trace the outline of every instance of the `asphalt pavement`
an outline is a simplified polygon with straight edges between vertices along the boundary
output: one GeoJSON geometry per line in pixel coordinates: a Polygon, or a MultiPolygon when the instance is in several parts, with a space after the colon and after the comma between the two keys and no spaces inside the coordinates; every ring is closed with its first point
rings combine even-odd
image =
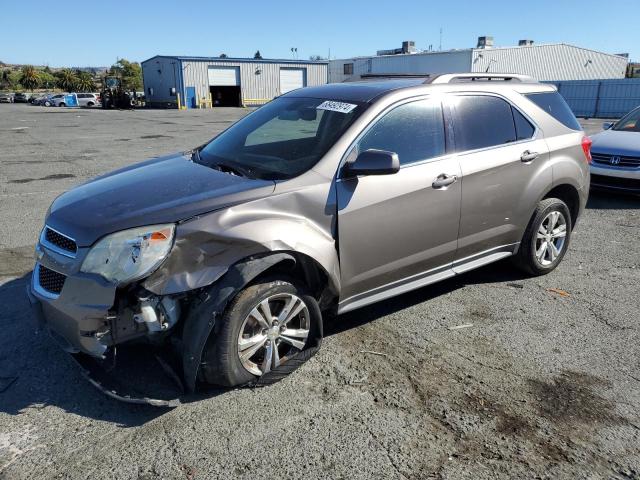
{"type": "MultiPolygon", "coordinates": [[[[199,145],[246,113],[244,109],[103,111],[98,109],[62,109],[0,104],[0,388],[0,479],[68,478],[73,479],[346,478],[353,479],[634,478],[640,478],[640,240],[640,198],[594,192],[574,234],[570,248],[561,266],[547,277],[528,278],[502,262],[339,317],[329,322],[321,352],[290,377],[268,388],[230,390],[172,409],[130,405],[107,398],[84,379],[64,352],[45,334],[37,333],[24,291],[33,263],[33,248],[49,204],[60,193],[92,177],[130,163],[199,145]]],[[[602,119],[582,122],[589,133],[599,131],[602,119]]]]}

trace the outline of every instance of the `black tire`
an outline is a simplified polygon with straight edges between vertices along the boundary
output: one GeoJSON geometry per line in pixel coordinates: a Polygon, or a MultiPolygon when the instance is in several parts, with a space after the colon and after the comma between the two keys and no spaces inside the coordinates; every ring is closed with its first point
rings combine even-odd
{"type": "Polygon", "coordinates": [[[66,107],[66,104],[63,102],[62,101],[59,105],[59,107],[66,107]]]}
{"type": "MultiPolygon", "coordinates": [[[[548,198],[541,201],[534,212],[525,232],[522,239],[518,253],[513,257],[513,261],[516,266],[527,273],[535,276],[544,275],[554,270],[561,262],[569,246],[570,242],[572,226],[572,218],[568,207],[562,200],[555,198],[548,198]],[[544,253],[545,258],[541,261],[536,254],[538,239],[538,231],[544,227],[543,222],[548,222],[548,217],[553,212],[557,212],[561,214],[565,224],[565,232],[564,240],[557,256],[552,260],[544,253]]],[[[540,239],[541,244],[548,240],[540,239]]]]}
{"type": "Polygon", "coordinates": [[[322,316],[317,301],[301,287],[291,280],[268,278],[251,285],[242,290],[229,304],[206,343],[202,358],[203,363],[206,367],[199,370],[198,379],[207,384],[227,386],[238,386],[257,383],[261,378],[269,377],[268,383],[273,383],[290,373],[312,356],[305,354],[311,339],[316,337],[321,329],[322,316]],[[238,343],[240,332],[245,320],[253,309],[257,307],[261,301],[278,294],[293,294],[303,301],[308,309],[310,322],[308,335],[304,349],[288,361],[284,361],[278,368],[261,377],[247,370],[240,360],[238,352],[239,348],[238,343]]]}
{"type": "Polygon", "coordinates": [[[93,107],[94,105],[94,103],[92,102],[88,102],[87,105],[87,107],[93,107]]]}

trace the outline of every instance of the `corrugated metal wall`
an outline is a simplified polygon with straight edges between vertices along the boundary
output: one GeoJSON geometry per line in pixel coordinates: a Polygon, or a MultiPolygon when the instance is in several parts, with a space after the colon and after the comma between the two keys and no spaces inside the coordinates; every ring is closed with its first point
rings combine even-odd
{"type": "Polygon", "coordinates": [[[329,70],[329,83],[338,83],[352,78],[356,79],[367,73],[417,73],[432,74],[468,72],[471,60],[471,49],[466,50],[443,52],[434,52],[421,54],[376,56],[341,60],[331,60],[329,70]],[[344,75],[344,64],[353,63],[353,75],[344,75]]]}
{"type": "Polygon", "coordinates": [[[628,59],[619,56],[607,54],[563,44],[539,45],[520,47],[485,49],[473,49],[471,72],[498,72],[526,74],[543,81],[578,80],[624,78],[628,59]]]}
{"type": "Polygon", "coordinates": [[[341,82],[352,77],[358,77],[364,73],[440,73],[485,72],[515,73],[531,75],[541,81],[550,80],[554,81],[569,80],[606,79],[624,78],[628,60],[626,58],[564,44],[550,44],[517,47],[457,50],[420,54],[361,57],[352,59],[331,60],[329,70],[329,83],[341,82]],[[344,63],[354,63],[353,75],[343,75],[344,63]]]}
{"type": "Polygon", "coordinates": [[[175,58],[161,57],[155,57],[141,64],[146,98],[148,103],[153,104],[158,104],[175,103],[177,97],[170,94],[170,89],[175,87],[177,92],[179,92],[179,63],[175,58]]]}
{"type": "Polygon", "coordinates": [[[619,118],[634,108],[640,105],[640,78],[632,79],[585,81],[548,82],[554,84],[570,106],[576,116],[602,118],[619,118]]]}
{"type": "Polygon", "coordinates": [[[328,73],[328,67],[326,63],[274,63],[260,62],[183,60],[182,64],[184,84],[184,88],[192,86],[196,88],[196,95],[200,98],[207,96],[209,92],[208,69],[215,66],[228,67],[240,67],[240,82],[242,98],[252,104],[259,104],[272,99],[280,94],[280,68],[298,68],[305,69],[307,86],[315,86],[327,83],[328,73]],[[257,103],[256,100],[263,100],[257,103]]]}

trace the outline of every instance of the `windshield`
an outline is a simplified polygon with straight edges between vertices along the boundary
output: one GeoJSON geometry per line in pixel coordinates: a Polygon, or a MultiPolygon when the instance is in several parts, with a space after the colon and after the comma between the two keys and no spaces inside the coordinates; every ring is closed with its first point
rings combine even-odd
{"type": "Polygon", "coordinates": [[[281,180],[295,177],[312,168],[362,112],[365,108],[364,104],[349,103],[313,98],[281,97],[272,101],[241,120],[213,140],[194,155],[194,161],[201,164],[237,175],[268,180],[281,180]]]}
{"type": "Polygon", "coordinates": [[[640,108],[636,108],[616,123],[612,128],[613,130],[622,131],[636,132],[640,132],[640,108]]]}

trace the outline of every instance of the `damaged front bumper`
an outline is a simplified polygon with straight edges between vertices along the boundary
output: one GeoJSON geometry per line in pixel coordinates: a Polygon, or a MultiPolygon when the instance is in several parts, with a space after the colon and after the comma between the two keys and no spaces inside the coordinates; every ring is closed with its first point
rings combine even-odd
{"type": "Polygon", "coordinates": [[[64,350],[70,353],[82,352],[97,357],[103,357],[108,347],[101,340],[109,329],[110,310],[114,303],[116,288],[101,277],[91,274],[77,273],[67,276],[41,263],[36,263],[31,280],[27,288],[27,294],[40,327],[45,328],[64,350]],[[55,275],[63,285],[59,292],[48,290],[41,283],[45,277],[55,275]]]}
{"type": "Polygon", "coordinates": [[[181,369],[166,350],[152,345],[137,344],[129,346],[110,346],[103,339],[107,338],[112,319],[111,310],[114,303],[116,289],[105,281],[92,275],[70,276],[65,280],[63,290],[57,296],[44,289],[39,281],[42,265],[36,264],[31,280],[27,287],[27,295],[40,329],[48,331],[52,338],[74,359],[84,377],[95,387],[110,397],[124,402],[164,407],[174,407],[180,404],[185,392],[179,373],[181,369]],[[85,299],[83,303],[78,302],[79,298],[85,299]]]}

